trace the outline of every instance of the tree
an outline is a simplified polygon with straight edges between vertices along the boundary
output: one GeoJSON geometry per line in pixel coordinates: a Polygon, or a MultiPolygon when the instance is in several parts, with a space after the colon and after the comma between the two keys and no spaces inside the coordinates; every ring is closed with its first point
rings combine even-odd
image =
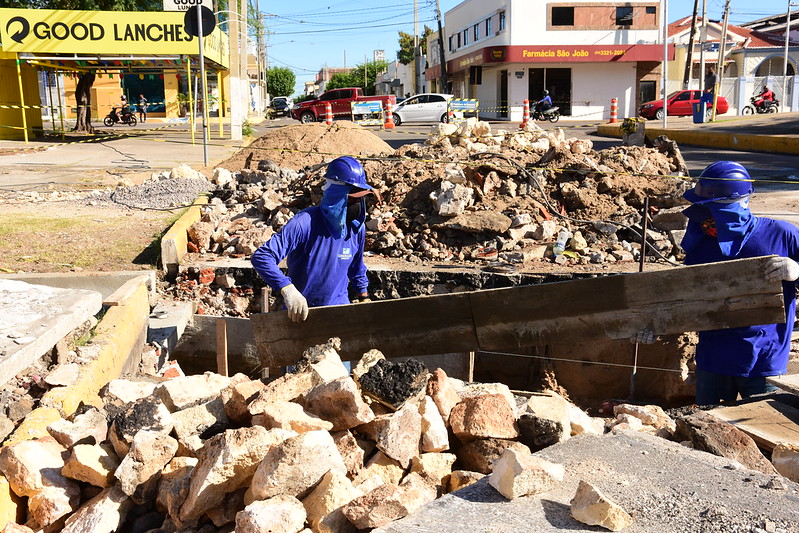
{"type": "Polygon", "coordinates": [[[333,75],[326,86],[326,90],[348,87],[358,87],[363,89],[364,94],[370,95],[375,93],[374,86],[377,75],[385,71],[388,65],[386,61],[375,61],[357,65],[350,73],[338,73],[333,75]]]}
{"type": "MultiPolygon", "coordinates": [[[[397,52],[397,59],[404,65],[412,64],[414,57],[414,36],[405,32],[399,31],[399,42],[400,48],[397,52]]],[[[425,24],[423,33],[419,40],[420,50],[421,55],[427,55],[427,41],[429,36],[434,31],[425,24]]]]}
{"type": "Polygon", "coordinates": [[[293,92],[296,81],[296,77],[294,73],[291,69],[284,67],[274,67],[267,70],[267,89],[271,97],[280,96],[290,96],[293,92]]]}
{"type": "Polygon", "coordinates": [[[325,86],[326,90],[330,90],[335,89],[349,87],[360,87],[364,84],[361,77],[360,81],[351,73],[337,73],[332,76],[329,82],[325,86]]]}

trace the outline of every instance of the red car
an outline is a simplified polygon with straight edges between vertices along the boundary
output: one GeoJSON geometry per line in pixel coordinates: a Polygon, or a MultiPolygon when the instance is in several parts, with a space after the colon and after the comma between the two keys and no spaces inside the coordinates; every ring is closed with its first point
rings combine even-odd
{"type": "MultiPolygon", "coordinates": [[[[693,116],[693,103],[699,103],[702,91],[696,90],[682,90],[671,94],[668,98],[668,116],[693,116]]],[[[663,100],[653,100],[640,105],[639,116],[649,119],[663,119],[663,100]]],[[[725,97],[719,96],[717,100],[717,114],[723,114],[727,112],[729,108],[728,102],[725,97]]],[[[707,103],[708,117],[712,103],[707,103]]]]}

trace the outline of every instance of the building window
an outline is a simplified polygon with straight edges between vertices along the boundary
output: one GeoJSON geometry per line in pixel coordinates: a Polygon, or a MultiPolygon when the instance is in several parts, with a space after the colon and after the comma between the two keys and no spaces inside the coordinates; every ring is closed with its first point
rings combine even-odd
{"type": "Polygon", "coordinates": [[[461,34],[459,31],[457,34],[457,48],[460,48],[461,46],[461,34]]]}
{"type": "Polygon", "coordinates": [[[505,30],[506,24],[506,15],[505,11],[500,11],[499,14],[499,31],[501,31],[505,30]]]}
{"type": "Polygon", "coordinates": [[[551,21],[552,26],[574,26],[574,7],[552,7],[551,21]]]}
{"type": "Polygon", "coordinates": [[[469,30],[467,29],[465,30],[463,30],[463,45],[466,46],[469,44],[469,30]]]}
{"type": "Polygon", "coordinates": [[[616,7],[616,25],[623,26],[628,26],[632,25],[633,21],[633,8],[629,6],[622,7],[616,7]]]}
{"type": "Polygon", "coordinates": [[[473,37],[474,41],[476,41],[480,39],[479,28],[479,24],[475,24],[473,27],[473,37]]]}
{"type": "Polygon", "coordinates": [[[450,35],[448,41],[449,39],[449,51],[453,51],[453,42],[454,36],[450,35]]]}
{"type": "Polygon", "coordinates": [[[654,6],[646,6],[645,11],[646,14],[656,14],[656,7],[654,6]]]}
{"type": "Polygon", "coordinates": [[[491,36],[492,32],[492,19],[488,17],[485,21],[485,26],[486,36],[491,36]]]}

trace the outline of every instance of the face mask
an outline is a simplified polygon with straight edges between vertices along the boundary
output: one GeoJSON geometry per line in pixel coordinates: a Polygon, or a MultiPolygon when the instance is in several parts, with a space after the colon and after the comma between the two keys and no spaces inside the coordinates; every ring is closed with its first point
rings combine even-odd
{"type": "Polygon", "coordinates": [[[347,206],[347,221],[351,222],[360,218],[362,211],[362,200],[359,198],[349,198],[347,206]]]}

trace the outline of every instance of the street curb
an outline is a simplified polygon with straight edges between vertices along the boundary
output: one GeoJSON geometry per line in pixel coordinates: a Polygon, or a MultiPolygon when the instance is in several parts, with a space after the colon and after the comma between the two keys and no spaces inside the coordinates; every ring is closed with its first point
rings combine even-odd
{"type": "MultiPolygon", "coordinates": [[[[3,447],[24,441],[48,436],[47,426],[60,418],[68,416],[75,412],[81,403],[102,406],[98,391],[109,382],[128,372],[132,372],[138,366],[142,347],[146,339],[148,319],[150,310],[146,278],[143,277],[139,286],[117,305],[110,307],[96,327],[92,345],[96,347],[97,354],[88,364],[82,365],[80,375],[75,383],[69,386],[51,389],[40,399],[40,406],[33,410],[6,441],[3,447]]],[[[0,530],[10,521],[16,521],[24,511],[23,499],[19,498],[9,489],[7,480],[0,475],[0,530]]]]}
{"type": "MultiPolygon", "coordinates": [[[[708,129],[688,130],[652,127],[647,124],[645,131],[649,140],[664,134],[670,139],[679,143],[703,147],[727,149],[741,151],[752,151],[791,154],[799,154],[799,137],[790,135],[771,135],[737,134],[715,132],[708,129]]],[[[600,135],[621,138],[620,124],[598,124],[596,132],[600,135]]]]}
{"type": "Polygon", "coordinates": [[[175,222],[162,238],[161,243],[161,254],[162,270],[170,274],[176,274],[181,260],[187,252],[188,235],[187,232],[189,227],[201,218],[201,207],[208,203],[208,196],[199,196],[194,202],[192,206],[175,222]]]}

